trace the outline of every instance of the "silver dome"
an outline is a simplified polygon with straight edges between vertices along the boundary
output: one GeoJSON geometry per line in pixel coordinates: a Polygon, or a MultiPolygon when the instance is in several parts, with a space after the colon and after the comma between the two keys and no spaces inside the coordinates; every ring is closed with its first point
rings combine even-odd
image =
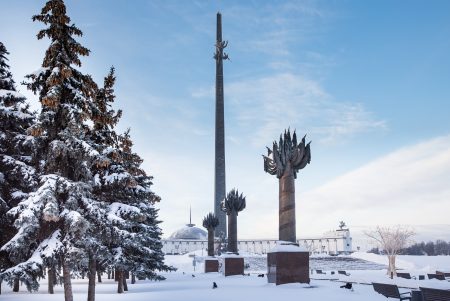
{"type": "Polygon", "coordinates": [[[169,239],[174,240],[185,240],[183,239],[190,240],[206,240],[207,238],[207,232],[204,230],[194,226],[187,225],[180,229],[174,232],[169,238],[169,239]]]}

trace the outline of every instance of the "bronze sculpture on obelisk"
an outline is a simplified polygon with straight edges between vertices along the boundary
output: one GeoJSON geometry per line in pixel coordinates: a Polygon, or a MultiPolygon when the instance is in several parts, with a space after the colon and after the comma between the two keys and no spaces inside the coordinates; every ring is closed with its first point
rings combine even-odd
{"type": "Polygon", "coordinates": [[[219,220],[219,224],[215,231],[215,236],[225,238],[227,234],[226,227],[226,214],[221,209],[221,203],[224,199],[226,195],[225,166],[225,145],[224,122],[224,98],[223,75],[223,60],[228,60],[228,55],[223,50],[227,47],[228,41],[222,41],[222,29],[221,14],[217,12],[217,24],[216,51],[213,58],[216,60],[216,80],[215,87],[216,91],[215,98],[216,102],[215,121],[215,183],[214,214],[219,220]]]}

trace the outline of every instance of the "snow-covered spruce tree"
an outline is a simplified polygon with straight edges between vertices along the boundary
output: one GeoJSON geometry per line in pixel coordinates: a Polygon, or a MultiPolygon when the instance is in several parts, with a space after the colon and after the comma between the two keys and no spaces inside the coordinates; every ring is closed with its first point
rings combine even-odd
{"type": "Polygon", "coordinates": [[[47,27],[37,34],[38,39],[48,37],[51,41],[40,70],[28,76],[28,88],[39,96],[42,107],[38,120],[31,128],[30,132],[37,142],[35,158],[43,175],[36,191],[9,212],[16,216],[15,225],[18,232],[2,249],[13,255],[20,250],[32,255],[26,260],[2,274],[19,276],[27,285],[28,289],[36,289],[38,284],[34,274],[43,272],[44,268],[54,269],[56,262],[62,266],[65,301],[72,301],[71,272],[78,269],[78,263],[85,255],[83,247],[92,239],[87,229],[96,225],[91,223],[93,217],[101,218],[100,205],[92,198],[91,189],[92,176],[90,169],[91,162],[98,152],[89,144],[86,135],[90,130],[86,122],[90,116],[90,103],[97,89],[91,77],[81,73],[76,67],[81,66],[80,56],[88,56],[89,50],[78,43],[74,38],[83,34],[75,25],[69,25],[70,19],[66,14],[66,8],[63,0],[50,0],[45,5],[40,14],[33,16],[33,20],[43,22],[47,27]]]}
{"type": "MultiPolygon", "coordinates": [[[[101,268],[111,267],[116,269],[116,274],[120,278],[118,291],[123,292],[126,282],[123,276],[125,272],[131,272],[133,276],[137,275],[139,278],[162,279],[156,272],[172,269],[162,264],[163,258],[160,239],[161,232],[158,226],[157,211],[152,205],[160,199],[150,190],[151,180],[140,167],[142,160],[135,154],[131,152],[132,144],[128,132],[121,136],[117,135],[114,128],[121,116],[122,112],[113,110],[111,106],[115,99],[114,90],[115,79],[114,68],[110,69],[109,75],[105,77],[103,87],[97,91],[92,110],[92,119],[94,126],[91,135],[91,140],[99,153],[92,168],[95,180],[94,191],[95,198],[107,205],[108,211],[105,227],[108,231],[104,231],[101,238],[109,246],[110,256],[106,256],[102,253],[97,255],[97,262],[101,262],[101,268]]],[[[90,280],[90,290],[91,294],[95,287],[94,279],[90,280]]]]}
{"type": "MultiPolygon", "coordinates": [[[[16,232],[13,226],[13,219],[6,215],[7,211],[27,197],[37,184],[35,169],[32,165],[31,158],[33,143],[32,136],[27,135],[26,131],[32,124],[34,116],[29,110],[24,97],[16,91],[15,84],[7,62],[8,51],[2,42],[0,42],[0,247],[10,240],[16,232]]],[[[19,253],[14,254],[10,257],[4,251],[0,253],[0,272],[1,272],[24,259],[23,254],[19,253]]],[[[19,279],[16,277],[8,280],[13,283],[13,291],[17,292],[19,289],[19,279]]],[[[2,280],[0,277],[0,294],[2,280]]]]}
{"type": "Polygon", "coordinates": [[[164,255],[162,251],[161,232],[157,215],[158,210],[153,205],[161,199],[150,188],[152,184],[152,177],[147,175],[141,167],[142,160],[137,154],[132,152],[132,142],[128,131],[119,137],[119,151],[117,160],[113,161],[109,169],[110,173],[104,176],[105,182],[116,187],[112,201],[109,206],[108,219],[113,223],[112,232],[111,249],[113,257],[112,264],[115,268],[118,280],[118,293],[122,293],[126,287],[124,276],[125,272],[130,272],[140,279],[164,280],[162,276],[158,275],[156,271],[169,271],[174,269],[164,264],[164,255]]]}
{"type": "MultiPolygon", "coordinates": [[[[105,77],[103,87],[97,90],[96,96],[91,106],[91,118],[93,122],[93,127],[89,134],[92,145],[94,146],[98,153],[91,167],[92,173],[95,178],[94,184],[93,197],[107,208],[108,204],[114,202],[115,196],[114,186],[108,185],[104,178],[111,173],[109,169],[112,163],[118,155],[118,138],[114,130],[114,127],[120,119],[121,111],[115,112],[111,106],[114,101],[114,85],[115,81],[114,68],[111,68],[109,74],[105,77]]],[[[88,301],[95,301],[95,277],[97,272],[103,272],[108,264],[111,260],[111,254],[109,248],[105,247],[110,244],[111,238],[111,223],[105,216],[101,219],[97,220],[98,225],[88,230],[93,232],[88,235],[95,238],[86,248],[88,255],[88,273],[89,277],[88,296],[88,301]]]]}

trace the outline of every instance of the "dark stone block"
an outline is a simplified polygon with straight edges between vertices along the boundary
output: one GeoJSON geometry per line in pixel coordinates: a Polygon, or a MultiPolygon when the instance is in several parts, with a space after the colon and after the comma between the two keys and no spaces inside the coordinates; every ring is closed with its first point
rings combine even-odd
{"type": "Polygon", "coordinates": [[[310,283],[309,272],[309,252],[273,252],[267,254],[268,270],[268,283],[274,283],[277,285],[289,283],[310,283]]]}
{"type": "Polygon", "coordinates": [[[226,276],[239,275],[243,275],[244,273],[244,259],[241,257],[227,257],[225,258],[224,259],[224,275],[226,276]]]}
{"type": "Polygon", "coordinates": [[[219,270],[219,264],[218,259],[205,259],[205,273],[216,272],[220,271],[219,270]]]}
{"type": "Polygon", "coordinates": [[[411,301],[423,301],[423,295],[421,291],[419,290],[412,290],[411,293],[411,301]]]}

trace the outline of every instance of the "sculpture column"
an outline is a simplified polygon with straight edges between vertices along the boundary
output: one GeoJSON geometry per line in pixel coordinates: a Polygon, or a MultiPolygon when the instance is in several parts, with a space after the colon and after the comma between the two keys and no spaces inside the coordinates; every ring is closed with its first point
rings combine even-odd
{"type": "Polygon", "coordinates": [[[203,220],[203,225],[208,231],[208,256],[205,260],[205,273],[216,272],[218,272],[219,268],[219,264],[218,259],[214,257],[215,253],[214,246],[214,229],[219,225],[219,221],[216,216],[212,213],[208,213],[203,220]]]}
{"type": "Polygon", "coordinates": [[[274,142],[272,149],[268,148],[268,154],[264,158],[264,170],[271,175],[276,175],[279,180],[279,241],[274,249],[269,252],[267,256],[268,268],[268,279],[269,283],[281,284],[298,282],[303,283],[309,283],[309,251],[300,247],[296,242],[295,194],[295,180],[297,172],[305,167],[311,160],[311,156],[310,143],[305,144],[305,136],[298,144],[296,133],[291,136],[290,132],[288,129],[280,138],[279,143],[274,142]]]}
{"type": "Polygon", "coordinates": [[[237,237],[237,217],[239,212],[246,208],[246,200],[242,193],[240,195],[237,190],[233,189],[228,193],[227,197],[223,200],[222,205],[222,210],[227,214],[228,218],[228,239],[227,254],[222,255],[224,266],[224,276],[241,275],[244,273],[244,258],[238,254],[237,237]]]}
{"type": "Polygon", "coordinates": [[[284,241],[296,242],[296,226],[295,211],[295,178],[289,161],[288,165],[279,181],[279,240],[284,241]]]}

